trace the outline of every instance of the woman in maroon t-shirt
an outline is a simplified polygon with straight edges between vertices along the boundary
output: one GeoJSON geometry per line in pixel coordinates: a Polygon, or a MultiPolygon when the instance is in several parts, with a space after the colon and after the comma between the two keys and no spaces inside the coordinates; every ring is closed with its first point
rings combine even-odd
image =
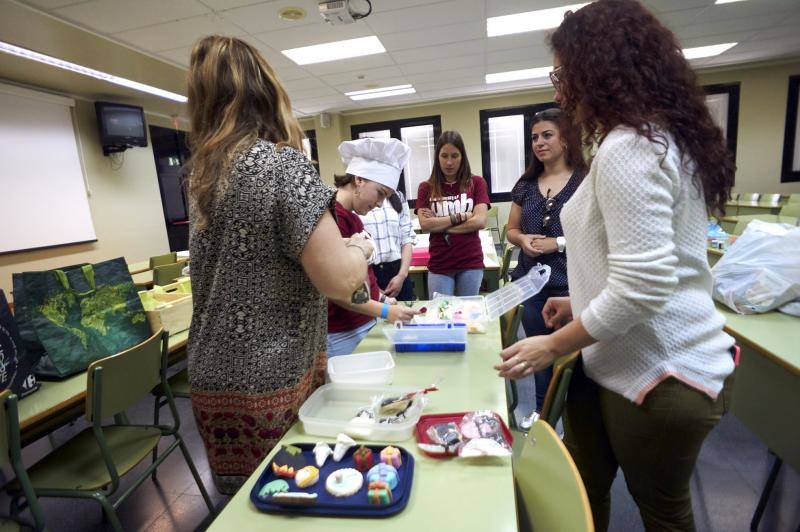
{"type": "Polygon", "coordinates": [[[490,203],[486,182],[482,177],[472,175],[461,135],[455,131],[445,131],[436,143],[433,169],[430,178],[419,186],[416,207],[421,228],[430,233],[428,273],[428,294],[431,299],[434,293],[461,296],[477,295],[483,276],[483,254],[478,231],[485,228],[486,218],[490,203]]]}
{"type": "MultiPolygon", "coordinates": [[[[337,223],[342,237],[348,238],[364,232],[364,226],[358,214],[364,215],[381,204],[388,197],[394,194],[400,173],[408,158],[409,147],[397,139],[366,139],[342,142],[339,150],[348,166],[346,174],[333,176],[337,190],[335,208],[337,223]]],[[[385,300],[378,287],[374,272],[370,265],[367,282],[370,287],[370,300],[364,303],[328,300],[328,357],[351,353],[376,322],[375,318],[380,317],[390,322],[410,320],[419,312],[403,305],[391,304],[385,300]]]]}

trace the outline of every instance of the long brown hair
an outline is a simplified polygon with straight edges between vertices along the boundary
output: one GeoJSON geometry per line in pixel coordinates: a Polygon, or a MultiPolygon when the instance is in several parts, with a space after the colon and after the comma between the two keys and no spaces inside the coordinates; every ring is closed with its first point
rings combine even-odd
{"type": "Polygon", "coordinates": [[[667,138],[659,129],[672,135],[684,159],[683,164],[694,162],[693,183],[704,195],[706,205],[711,212],[723,212],[734,182],[735,166],[732,155],[727,148],[721,131],[713,122],[705,102],[705,96],[673,33],[661,24],[648,10],[635,0],[598,0],[566,16],[559,27],[550,37],[552,49],[561,62],[559,89],[562,109],[581,122],[585,132],[584,143],[589,144],[597,140],[601,142],[612,129],[620,125],[631,127],[650,140],[667,148],[667,138]]]}
{"type": "MultiPolygon", "coordinates": [[[[583,156],[580,133],[580,128],[576,127],[561,109],[555,108],[549,108],[534,114],[531,123],[531,127],[538,123],[546,121],[553,123],[558,130],[560,137],[565,144],[565,161],[567,166],[582,178],[586,173],[587,166],[583,156]]],[[[544,170],[544,164],[533,154],[531,163],[519,179],[524,180],[536,180],[544,170]]]]}
{"type": "Polygon", "coordinates": [[[275,143],[278,147],[289,146],[302,151],[303,132],[293,115],[289,98],[273,69],[254,47],[237,38],[212,35],[199,40],[192,49],[188,79],[188,105],[191,129],[188,140],[193,154],[189,164],[188,191],[196,216],[193,222],[195,228],[202,228],[208,223],[214,198],[226,189],[231,163],[237,154],[251,146],[259,138],[275,143]]]}
{"type": "Polygon", "coordinates": [[[456,175],[456,181],[459,185],[460,192],[467,192],[472,187],[472,175],[470,166],[462,137],[457,131],[450,130],[442,133],[436,143],[432,171],[431,175],[428,181],[431,191],[430,198],[439,198],[443,197],[443,189],[445,181],[445,177],[439,161],[439,153],[445,145],[449,144],[455,147],[461,153],[461,164],[456,175]]]}

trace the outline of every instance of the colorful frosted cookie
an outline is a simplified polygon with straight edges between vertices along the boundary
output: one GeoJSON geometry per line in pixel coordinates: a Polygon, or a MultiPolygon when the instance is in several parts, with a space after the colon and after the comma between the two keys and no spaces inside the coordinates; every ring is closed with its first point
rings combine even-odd
{"type": "Polygon", "coordinates": [[[386,482],[390,489],[395,489],[398,483],[399,478],[397,469],[390,465],[383,463],[379,463],[371,468],[366,475],[368,483],[379,481],[386,482]]]}
{"type": "Polygon", "coordinates": [[[369,470],[373,465],[374,461],[373,454],[372,450],[367,447],[362,445],[354,452],[353,457],[355,464],[356,469],[362,472],[369,470]]]}
{"type": "Polygon", "coordinates": [[[329,456],[333,455],[333,451],[327,443],[322,442],[318,442],[315,446],[313,450],[317,467],[321,468],[324,464],[329,456]]]}
{"type": "Polygon", "coordinates": [[[293,478],[296,471],[306,466],[307,462],[300,448],[290,445],[284,445],[272,459],[272,470],[275,475],[286,478],[293,478]]]}
{"type": "Polygon", "coordinates": [[[290,466],[285,464],[280,466],[273,461],[271,465],[273,473],[278,477],[287,478],[294,478],[296,473],[294,468],[290,466]]]}
{"type": "Polygon", "coordinates": [[[352,447],[356,445],[356,443],[353,439],[348,436],[344,434],[339,434],[337,437],[337,442],[334,449],[333,454],[333,460],[336,462],[340,462],[344,457],[347,451],[352,447]]]}
{"type": "Polygon", "coordinates": [[[274,494],[269,501],[279,504],[284,505],[301,506],[310,505],[316,503],[318,496],[316,493],[294,492],[282,492],[274,494]]]}
{"type": "Polygon", "coordinates": [[[402,461],[401,454],[400,450],[395,447],[391,446],[386,446],[380,453],[380,461],[388,465],[398,468],[402,465],[402,461]]]}
{"type": "Polygon", "coordinates": [[[350,468],[343,468],[335,471],[328,476],[326,480],[326,490],[332,495],[336,497],[347,497],[352,495],[359,491],[363,484],[363,475],[357,470],[350,468]]]}
{"type": "Polygon", "coordinates": [[[258,497],[263,500],[267,500],[273,495],[277,493],[286,492],[289,490],[289,485],[286,481],[281,479],[277,479],[270,482],[264,485],[258,493],[258,497]]]}
{"type": "Polygon", "coordinates": [[[381,481],[369,482],[367,496],[370,504],[383,505],[391,504],[393,500],[392,490],[391,489],[386,482],[381,481]]]}
{"type": "Polygon", "coordinates": [[[295,473],[295,483],[300,488],[306,488],[315,484],[319,479],[319,469],[313,466],[306,466],[295,473]]]}

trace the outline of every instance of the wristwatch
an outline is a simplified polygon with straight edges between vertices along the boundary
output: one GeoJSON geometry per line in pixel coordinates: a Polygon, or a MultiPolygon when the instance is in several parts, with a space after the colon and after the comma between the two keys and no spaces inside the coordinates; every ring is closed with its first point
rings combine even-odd
{"type": "Polygon", "coordinates": [[[557,236],[556,239],[557,247],[557,251],[562,254],[565,250],[566,246],[566,238],[563,236],[557,236]]]}

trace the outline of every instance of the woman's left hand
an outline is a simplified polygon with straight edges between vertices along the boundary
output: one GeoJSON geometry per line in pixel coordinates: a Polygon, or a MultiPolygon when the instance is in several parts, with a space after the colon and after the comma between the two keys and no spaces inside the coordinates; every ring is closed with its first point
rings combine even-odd
{"type": "Polygon", "coordinates": [[[552,341],[550,335],[542,335],[527,338],[519,341],[502,351],[500,355],[504,362],[494,366],[501,378],[518,379],[526,377],[551,365],[558,355],[552,345],[552,341]]]}
{"type": "Polygon", "coordinates": [[[534,238],[532,241],[532,247],[541,254],[548,254],[556,252],[558,248],[556,238],[552,237],[542,237],[538,238],[534,238]]]}

